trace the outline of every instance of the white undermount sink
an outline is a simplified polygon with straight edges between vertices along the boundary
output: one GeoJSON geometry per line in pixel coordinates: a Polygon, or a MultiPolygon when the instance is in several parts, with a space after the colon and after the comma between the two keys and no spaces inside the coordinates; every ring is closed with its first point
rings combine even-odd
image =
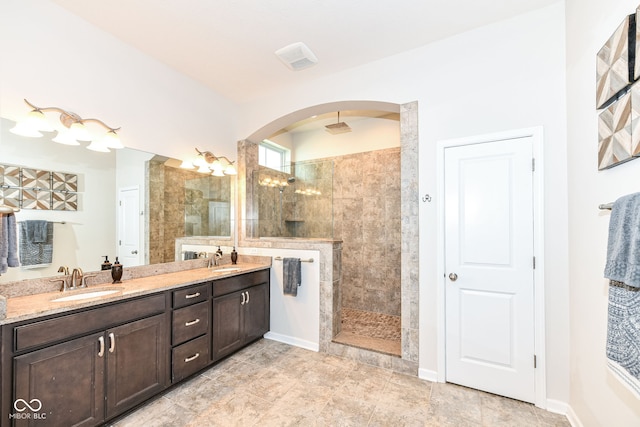
{"type": "Polygon", "coordinates": [[[53,302],[61,302],[74,301],[95,298],[109,295],[123,291],[121,287],[117,287],[115,288],[101,288],[93,290],[81,291],[72,291],[64,296],[50,300],[53,302]]]}
{"type": "Polygon", "coordinates": [[[215,273],[230,272],[238,271],[242,269],[238,267],[225,267],[223,268],[217,268],[213,269],[214,274],[215,273]]]}

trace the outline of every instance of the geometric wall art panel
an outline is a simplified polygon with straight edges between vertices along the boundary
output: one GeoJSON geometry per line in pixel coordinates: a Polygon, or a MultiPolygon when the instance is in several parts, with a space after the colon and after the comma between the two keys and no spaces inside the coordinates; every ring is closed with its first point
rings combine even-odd
{"type": "Polygon", "coordinates": [[[640,58],[640,25],[638,25],[638,18],[640,15],[640,7],[640,6],[636,9],[635,18],[636,25],[635,26],[635,34],[633,35],[635,38],[635,49],[634,47],[635,52],[634,57],[635,61],[634,66],[634,80],[640,79],[640,60],[637,59],[640,58]]]}
{"type": "Polygon", "coordinates": [[[2,187],[0,190],[0,205],[2,205],[14,208],[20,208],[22,191],[20,188],[10,187],[2,187]]]}
{"type": "Polygon", "coordinates": [[[48,190],[30,189],[24,188],[23,191],[22,208],[26,209],[49,210],[51,209],[51,200],[52,192],[48,190]]]}
{"type": "Polygon", "coordinates": [[[78,211],[78,175],[60,172],[43,171],[38,169],[14,165],[0,164],[0,205],[24,209],[50,210],[52,209],[78,211]]]}
{"type": "Polygon", "coordinates": [[[634,62],[635,54],[635,40],[636,34],[635,15],[629,15],[618,27],[609,39],[598,52],[596,58],[596,105],[597,109],[603,108],[615,100],[618,95],[634,80],[635,66],[634,62]],[[634,49],[630,50],[630,43],[634,49]]]}
{"type": "Polygon", "coordinates": [[[30,188],[45,189],[47,190],[51,188],[50,177],[51,179],[51,172],[47,171],[43,171],[35,169],[26,168],[22,168],[22,188],[30,188]]]}
{"type": "Polygon", "coordinates": [[[60,192],[53,192],[52,195],[52,206],[51,204],[53,210],[58,210],[77,211],[78,205],[78,193],[60,192]]]}
{"type": "Polygon", "coordinates": [[[632,106],[631,108],[632,100],[631,93],[628,92],[600,113],[598,117],[598,169],[601,170],[609,168],[632,159],[632,106]]]}
{"type": "Polygon", "coordinates": [[[631,143],[631,154],[635,157],[640,157],[640,82],[637,82],[632,85],[630,93],[631,99],[631,118],[632,122],[631,143]]]}
{"type": "Polygon", "coordinates": [[[2,165],[2,175],[0,178],[0,185],[12,187],[21,187],[20,172],[20,167],[16,166],[8,165],[2,165]]]}
{"type": "Polygon", "coordinates": [[[71,174],[59,172],[52,172],[52,189],[55,191],[65,191],[76,192],[78,187],[78,179],[76,174],[71,174]]]}

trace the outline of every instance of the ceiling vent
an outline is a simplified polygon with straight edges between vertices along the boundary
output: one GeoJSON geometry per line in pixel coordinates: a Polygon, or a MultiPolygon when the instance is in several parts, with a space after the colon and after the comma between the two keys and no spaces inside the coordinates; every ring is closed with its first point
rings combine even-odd
{"type": "Polygon", "coordinates": [[[289,45],[277,50],[275,53],[285,65],[295,72],[315,65],[318,61],[317,57],[314,54],[303,42],[298,42],[289,45]]]}

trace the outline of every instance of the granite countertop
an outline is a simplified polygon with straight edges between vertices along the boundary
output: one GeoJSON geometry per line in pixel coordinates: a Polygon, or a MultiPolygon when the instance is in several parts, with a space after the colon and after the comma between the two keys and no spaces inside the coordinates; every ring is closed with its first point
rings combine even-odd
{"type": "Polygon", "coordinates": [[[121,300],[199,283],[209,280],[216,280],[246,273],[270,268],[270,265],[258,263],[239,263],[235,265],[222,265],[217,269],[240,268],[236,271],[216,271],[216,269],[199,268],[125,280],[119,284],[102,284],[65,292],[51,292],[10,298],[6,299],[6,317],[0,320],[0,325],[12,323],[44,316],[121,300]],[[113,289],[118,288],[118,292],[107,295],[92,298],[68,301],[53,302],[55,299],[72,295],[76,293],[84,293],[104,289],[113,289]]]}

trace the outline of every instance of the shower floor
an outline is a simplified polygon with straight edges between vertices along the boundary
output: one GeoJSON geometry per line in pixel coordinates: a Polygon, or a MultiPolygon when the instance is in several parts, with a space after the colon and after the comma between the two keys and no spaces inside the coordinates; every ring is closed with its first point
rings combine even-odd
{"type": "Polygon", "coordinates": [[[396,356],[401,356],[401,325],[400,316],[396,316],[354,309],[346,308],[342,307],[342,330],[332,341],[347,345],[379,352],[396,356]]]}

